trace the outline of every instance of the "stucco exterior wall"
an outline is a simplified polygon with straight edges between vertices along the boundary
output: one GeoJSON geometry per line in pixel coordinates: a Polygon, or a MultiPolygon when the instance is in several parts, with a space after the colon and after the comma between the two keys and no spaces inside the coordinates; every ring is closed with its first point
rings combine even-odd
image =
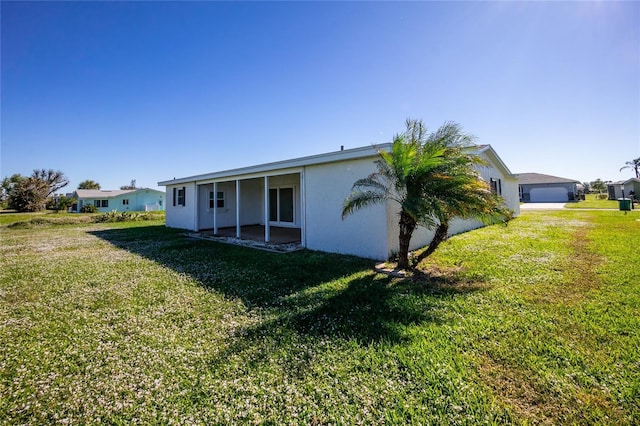
{"type": "Polygon", "coordinates": [[[196,216],[197,195],[195,182],[189,182],[177,185],[168,185],[166,191],[166,226],[169,227],[197,231],[196,216]],[[173,194],[173,188],[181,188],[185,187],[185,205],[174,205],[173,194]]]}
{"type": "MultiPolygon", "coordinates": [[[[499,186],[500,190],[499,193],[504,199],[507,207],[514,211],[515,215],[519,215],[520,211],[519,196],[519,188],[517,178],[506,175],[497,167],[493,164],[492,159],[488,157],[484,152],[479,156],[488,164],[477,166],[477,170],[485,181],[491,182],[491,179],[499,180],[500,184],[499,186]]],[[[478,227],[471,224],[467,225],[462,225],[460,229],[463,229],[463,232],[473,228],[465,229],[470,226],[478,227]]],[[[478,223],[480,222],[474,221],[472,221],[478,223]]]]}
{"type": "MultiPolygon", "coordinates": [[[[240,213],[240,225],[247,225],[264,224],[264,179],[251,179],[251,180],[240,181],[240,213]]],[[[233,195],[235,198],[235,193],[233,195]]]]}
{"type": "MultiPolygon", "coordinates": [[[[484,155],[481,156],[488,164],[477,166],[477,169],[481,176],[488,182],[492,179],[499,180],[500,195],[505,199],[506,206],[512,210],[517,216],[520,212],[518,194],[518,183],[517,179],[504,174],[501,170],[493,165],[491,159],[484,155]]],[[[399,216],[399,207],[396,202],[388,206],[389,213],[388,217],[389,223],[389,246],[391,252],[397,252],[399,248],[398,238],[399,234],[398,222],[399,216]]],[[[416,250],[429,244],[434,237],[434,231],[421,226],[418,226],[414,232],[411,241],[410,250],[416,250]]],[[[453,219],[450,224],[448,233],[450,236],[458,234],[482,227],[483,223],[477,220],[473,220],[453,219]]]]}
{"type": "Polygon", "coordinates": [[[502,195],[508,208],[509,208],[513,211],[515,216],[517,216],[520,214],[519,191],[518,181],[517,178],[504,177],[504,182],[502,186],[502,195]]]}
{"type": "Polygon", "coordinates": [[[119,209],[133,211],[145,211],[145,206],[157,206],[157,210],[165,210],[165,194],[159,191],[147,189],[145,190],[139,190],[133,193],[120,196],[117,198],[120,198],[119,205],[119,209]],[[129,199],[129,205],[122,205],[122,199],[129,199]]]}
{"type": "Polygon", "coordinates": [[[305,167],[304,173],[305,191],[305,204],[306,246],[310,249],[339,253],[350,254],[373,259],[386,259],[388,255],[387,215],[385,204],[364,208],[348,216],[345,220],[341,220],[343,202],[350,193],[353,183],[375,171],[374,157],[305,167]]]}

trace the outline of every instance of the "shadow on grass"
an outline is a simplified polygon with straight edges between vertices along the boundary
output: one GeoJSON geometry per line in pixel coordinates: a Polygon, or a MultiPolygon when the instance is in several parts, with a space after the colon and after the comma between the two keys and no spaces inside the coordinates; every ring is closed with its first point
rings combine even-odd
{"type": "MultiPolygon", "coordinates": [[[[116,247],[140,255],[177,272],[187,274],[205,287],[221,293],[230,298],[239,298],[249,310],[259,311],[266,319],[251,328],[238,331],[238,345],[246,345],[267,335],[291,332],[310,337],[339,337],[356,340],[366,343],[380,341],[398,342],[405,339],[403,329],[409,326],[430,322],[440,323],[442,320],[435,309],[443,303],[443,298],[454,297],[481,289],[473,286],[455,286],[453,278],[444,281],[440,278],[431,280],[425,274],[417,281],[393,279],[373,272],[372,261],[356,257],[303,250],[291,253],[274,253],[209,241],[188,239],[180,231],[160,226],[139,226],[96,231],[91,233],[116,247]]],[[[229,350],[234,351],[240,348],[231,346],[229,350]]]]}

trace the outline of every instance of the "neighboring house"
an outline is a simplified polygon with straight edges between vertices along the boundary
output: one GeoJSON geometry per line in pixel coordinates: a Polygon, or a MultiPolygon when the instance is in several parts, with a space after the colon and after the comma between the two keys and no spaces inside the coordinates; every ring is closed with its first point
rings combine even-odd
{"type": "MultiPolygon", "coordinates": [[[[255,239],[268,242],[276,241],[278,234],[284,232],[295,236],[295,242],[306,248],[329,252],[350,254],[375,259],[385,259],[398,250],[398,219],[399,207],[393,202],[368,207],[341,220],[343,201],[350,193],[354,182],[376,171],[374,161],[380,158],[377,149],[390,151],[391,143],[375,147],[364,147],[236,169],[164,181],[157,184],[166,187],[166,226],[196,231],[210,230],[216,235],[229,235],[236,238],[255,239]],[[258,237],[250,237],[249,226],[254,230],[259,229],[258,237]]],[[[508,207],[519,213],[517,181],[489,144],[472,148],[489,164],[479,168],[480,173],[506,201],[508,207]]],[[[412,239],[412,250],[428,244],[434,233],[423,228],[417,228],[412,239]]],[[[451,235],[482,226],[480,222],[456,220],[451,224],[451,235]]]]}
{"type": "Polygon", "coordinates": [[[631,198],[630,195],[633,192],[634,199],[640,199],[640,179],[636,178],[631,178],[627,180],[615,182],[608,184],[608,200],[616,200],[623,197],[623,189],[624,187],[624,194],[625,198],[631,198]]]}
{"type": "Polygon", "coordinates": [[[87,190],[79,189],[73,192],[71,196],[77,200],[77,203],[72,207],[72,211],[79,212],[84,205],[90,204],[96,206],[99,212],[122,211],[147,211],[164,210],[164,192],[156,190],[143,188],[144,189],[124,190],[87,190]]]}
{"type": "Polygon", "coordinates": [[[514,175],[517,177],[519,186],[519,197],[521,202],[564,202],[577,200],[578,189],[579,181],[571,179],[536,173],[522,173],[514,175]]]}

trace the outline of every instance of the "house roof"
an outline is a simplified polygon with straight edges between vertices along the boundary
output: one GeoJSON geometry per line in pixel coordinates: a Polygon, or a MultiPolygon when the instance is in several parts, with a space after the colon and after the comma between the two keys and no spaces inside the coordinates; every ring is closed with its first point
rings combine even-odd
{"type": "Polygon", "coordinates": [[[381,145],[354,148],[316,155],[275,162],[203,174],[158,182],[158,186],[164,186],[206,180],[241,176],[259,173],[271,172],[284,169],[294,168],[312,165],[336,162],[377,156],[378,150],[390,150],[391,143],[379,144],[381,145]]]}
{"type": "Polygon", "coordinates": [[[549,175],[537,173],[520,173],[516,175],[519,184],[540,184],[563,183],[581,183],[577,180],[571,179],[549,175]]]}
{"type": "Polygon", "coordinates": [[[145,188],[140,189],[120,190],[90,190],[78,189],[73,193],[79,198],[91,198],[95,199],[98,198],[102,199],[115,197],[126,194],[131,193],[142,191],[153,191],[163,193],[161,191],[145,188]]]}
{"type": "MultiPolygon", "coordinates": [[[[390,151],[392,144],[389,143],[382,144],[337,151],[310,156],[275,162],[240,168],[190,176],[186,177],[158,182],[158,186],[165,186],[199,181],[220,179],[244,176],[259,173],[266,173],[281,170],[306,166],[372,157],[378,157],[378,150],[390,151]]],[[[510,171],[490,145],[477,145],[475,147],[477,154],[483,153],[487,154],[496,165],[502,168],[507,175],[513,176],[510,171]]]]}
{"type": "Polygon", "coordinates": [[[634,182],[640,183],[640,179],[633,177],[624,181],[622,180],[610,183],[609,185],[621,185],[629,183],[634,182]]]}

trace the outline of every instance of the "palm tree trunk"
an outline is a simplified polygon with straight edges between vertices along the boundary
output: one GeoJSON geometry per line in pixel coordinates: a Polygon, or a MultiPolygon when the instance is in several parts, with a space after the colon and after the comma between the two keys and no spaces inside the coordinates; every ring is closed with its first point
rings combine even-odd
{"type": "Polygon", "coordinates": [[[449,222],[442,222],[437,228],[433,238],[428,247],[428,248],[419,255],[416,260],[416,265],[434,252],[442,242],[444,242],[448,238],[449,222]]]}
{"type": "Polygon", "coordinates": [[[401,211],[399,225],[399,241],[398,264],[398,269],[409,269],[410,266],[408,257],[410,242],[412,234],[416,227],[416,223],[414,219],[404,211],[401,211]]]}

